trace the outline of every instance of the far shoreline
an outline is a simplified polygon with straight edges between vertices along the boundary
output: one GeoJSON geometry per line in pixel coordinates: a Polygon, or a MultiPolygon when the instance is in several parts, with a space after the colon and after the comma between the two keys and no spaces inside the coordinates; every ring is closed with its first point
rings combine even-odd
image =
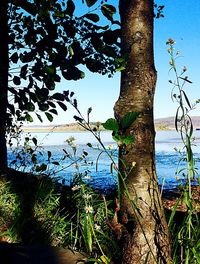
{"type": "MultiPolygon", "coordinates": [[[[53,126],[24,126],[21,128],[22,132],[27,133],[51,133],[56,132],[60,133],[69,132],[86,132],[87,130],[78,125],[57,125],[53,126]]],[[[155,128],[156,132],[159,131],[173,131],[176,129],[169,127],[161,128],[156,126],[155,128]]],[[[103,126],[100,126],[100,131],[108,131],[103,128],[103,126]]],[[[92,127],[95,127],[93,124],[92,127]]]]}
{"type": "MultiPolygon", "coordinates": [[[[77,123],[73,122],[75,123],[62,124],[58,124],[52,125],[54,124],[46,125],[42,126],[42,125],[31,125],[22,126],[21,128],[22,132],[29,132],[38,133],[45,132],[43,133],[60,132],[82,132],[87,131],[77,123]]],[[[158,131],[174,131],[175,129],[175,122],[174,117],[167,117],[165,118],[158,118],[154,120],[155,130],[158,131]]],[[[194,130],[200,130],[200,116],[191,116],[194,130]]],[[[90,124],[92,128],[96,127],[97,123],[100,125],[99,128],[101,131],[105,131],[105,130],[101,124],[101,122],[92,122],[90,124]]]]}

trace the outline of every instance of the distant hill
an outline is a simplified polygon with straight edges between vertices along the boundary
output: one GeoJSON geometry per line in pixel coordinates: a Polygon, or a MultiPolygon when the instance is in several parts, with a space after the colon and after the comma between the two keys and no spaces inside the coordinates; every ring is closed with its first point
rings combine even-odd
{"type": "MultiPolygon", "coordinates": [[[[164,118],[159,118],[154,120],[155,124],[156,130],[174,130],[175,128],[175,117],[168,117],[164,118]]],[[[200,128],[200,116],[193,116],[191,117],[192,119],[194,129],[200,128]]]]}
{"type": "MultiPolygon", "coordinates": [[[[25,132],[49,132],[53,131],[56,132],[75,131],[84,131],[84,129],[76,123],[71,123],[69,124],[58,125],[54,125],[38,126],[40,125],[34,126],[26,126],[22,127],[22,130],[25,132]]],[[[159,118],[154,120],[155,124],[156,130],[174,130],[175,128],[175,117],[168,117],[164,118],[159,118]]],[[[200,128],[200,116],[193,116],[192,118],[194,129],[199,128],[200,128]]],[[[92,122],[92,126],[95,126],[95,122],[92,122]]]]}

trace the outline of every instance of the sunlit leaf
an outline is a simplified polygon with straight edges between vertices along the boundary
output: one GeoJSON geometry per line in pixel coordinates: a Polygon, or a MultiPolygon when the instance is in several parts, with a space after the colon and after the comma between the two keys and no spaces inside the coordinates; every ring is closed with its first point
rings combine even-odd
{"type": "Polygon", "coordinates": [[[108,130],[117,131],[119,130],[119,126],[116,120],[117,119],[112,118],[108,119],[105,123],[102,123],[103,127],[108,130]]]}
{"type": "Polygon", "coordinates": [[[135,120],[136,120],[139,115],[139,113],[137,112],[128,112],[122,119],[120,122],[121,127],[122,129],[126,129],[130,127],[135,120]]]}
{"type": "Polygon", "coordinates": [[[33,119],[30,114],[26,114],[26,116],[25,117],[28,122],[33,122],[33,119]]]}
{"type": "Polygon", "coordinates": [[[129,135],[129,136],[124,137],[122,141],[123,144],[128,145],[133,143],[135,139],[133,136],[129,135]]]}
{"type": "Polygon", "coordinates": [[[45,112],[45,114],[48,120],[51,122],[53,121],[53,117],[49,112],[45,112]]]}

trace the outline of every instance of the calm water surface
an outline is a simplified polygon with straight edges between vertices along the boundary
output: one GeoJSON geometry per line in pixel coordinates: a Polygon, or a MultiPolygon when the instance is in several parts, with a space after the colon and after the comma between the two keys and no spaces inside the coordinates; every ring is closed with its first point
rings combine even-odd
{"type": "MultiPolygon", "coordinates": [[[[38,159],[41,164],[43,162],[48,163],[48,158],[47,151],[51,151],[52,155],[51,158],[51,163],[48,164],[48,168],[53,177],[58,175],[61,179],[65,179],[67,184],[71,184],[70,183],[77,172],[77,168],[74,164],[70,166],[75,160],[75,158],[71,159],[67,158],[63,149],[68,152],[72,153],[65,140],[73,136],[76,140],[77,148],[77,158],[81,156],[84,150],[88,153],[86,160],[79,162],[78,170],[86,176],[84,181],[89,181],[95,188],[106,189],[116,185],[116,175],[111,172],[111,163],[106,154],[100,154],[101,151],[98,148],[98,143],[91,133],[85,132],[55,132],[47,134],[48,133],[32,133],[31,136],[37,138],[39,147],[38,150],[39,152],[38,159]],[[94,148],[89,148],[87,145],[88,141],[92,144],[94,148]],[[60,165],[52,164],[52,162],[59,162],[60,165]]],[[[171,188],[177,185],[177,178],[175,175],[181,155],[174,150],[175,146],[179,150],[182,146],[179,134],[175,131],[159,131],[156,135],[156,165],[159,184],[162,184],[163,178],[165,182],[165,188],[171,188]]],[[[117,161],[117,151],[114,151],[116,145],[112,138],[111,133],[107,132],[101,132],[102,140],[107,147],[112,146],[112,151],[115,161],[117,161]]],[[[198,170],[200,166],[199,158],[200,154],[200,131],[195,131],[194,136],[196,137],[193,149],[196,159],[196,166],[198,170]]],[[[15,159],[15,156],[10,149],[8,158],[10,163],[15,159]]],[[[32,170],[27,159],[27,164],[21,167],[22,170],[32,170]]],[[[182,162],[179,168],[185,168],[184,162],[182,162]]],[[[183,179],[182,175],[179,175],[179,181],[183,179]]],[[[27,135],[23,135],[24,138],[27,135]]]]}

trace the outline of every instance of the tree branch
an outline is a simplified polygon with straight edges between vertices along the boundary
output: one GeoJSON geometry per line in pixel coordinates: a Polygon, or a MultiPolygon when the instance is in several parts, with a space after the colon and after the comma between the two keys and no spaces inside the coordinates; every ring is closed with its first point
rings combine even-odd
{"type": "Polygon", "coordinates": [[[8,2],[15,5],[15,6],[19,7],[23,9],[31,15],[35,16],[37,12],[37,9],[34,3],[31,3],[25,0],[9,0],[8,2]]]}

